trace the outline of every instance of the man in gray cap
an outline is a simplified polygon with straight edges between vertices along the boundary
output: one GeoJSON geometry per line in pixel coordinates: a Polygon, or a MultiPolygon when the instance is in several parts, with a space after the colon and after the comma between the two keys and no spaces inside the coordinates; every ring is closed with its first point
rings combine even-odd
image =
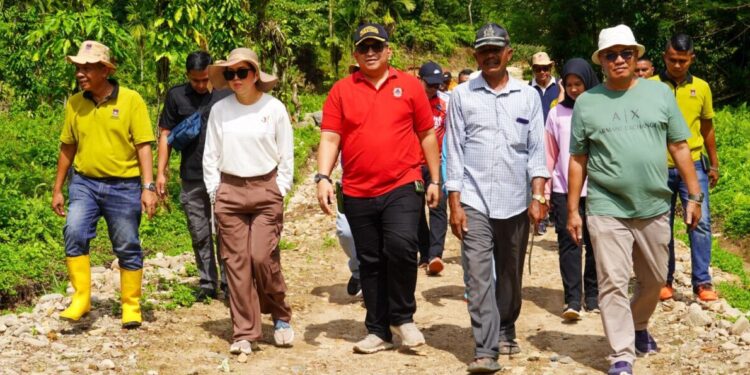
{"type": "Polygon", "coordinates": [[[619,25],[601,30],[597,49],[592,56],[592,61],[601,67],[607,77],[606,82],[587,91],[577,98],[571,125],[568,208],[568,229],[574,240],[581,243],[583,223],[579,214],[579,199],[584,179],[588,175],[587,198],[587,223],[596,261],[599,290],[599,305],[605,333],[612,349],[610,375],[629,375],[637,353],[647,355],[658,351],[657,344],[647,330],[648,322],[658,302],[661,287],[665,284],[670,234],[669,218],[671,191],[667,184],[668,177],[666,151],[672,156],[689,193],[685,209],[685,223],[692,229],[699,223],[703,198],[686,139],[691,136],[670,89],[654,81],[640,79],[635,75],[636,59],[645,53],[644,46],[637,43],[629,26],[619,25]],[[636,275],[633,299],[627,298],[631,271],[636,275]]]}
{"type": "Polygon", "coordinates": [[[519,353],[520,349],[516,341],[515,324],[521,309],[521,279],[530,225],[536,225],[546,214],[548,206],[543,194],[545,181],[549,176],[545,163],[542,108],[537,92],[525,82],[511,78],[506,69],[513,52],[507,30],[496,24],[490,23],[481,27],[475,36],[474,55],[482,75],[454,88],[449,105],[447,139],[447,177],[445,185],[449,195],[451,231],[462,241],[462,261],[467,275],[468,305],[475,342],[475,358],[467,369],[473,373],[498,371],[501,367],[496,360],[499,354],[519,353]],[[493,266],[498,279],[493,278],[493,266]]]}

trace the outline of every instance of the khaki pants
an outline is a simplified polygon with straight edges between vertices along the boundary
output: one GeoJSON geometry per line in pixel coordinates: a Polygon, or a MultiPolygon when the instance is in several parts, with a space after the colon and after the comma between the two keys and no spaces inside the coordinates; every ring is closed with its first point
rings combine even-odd
{"type": "Polygon", "coordinates": [[[668,257],[667,247],[670,237],[669,219],[667,213],[655,217],[644,219],[623,219],[601,216],[588,216],[588,227],[595,254],[599,293],[599,305],[605,333],[614,352],[609,358],[612,363],[623,361],[632,363],[635,359],[635,330],[645,330],[659,300],[660,288],[665,284],[666,270],[664,266],[668,257]],[[632,299],[628,299],[628,288],[631,270],[635,273],[636,281],[632,299]]]}
{"type": "Polygon", "coordinates": [[[286,285],[281,271],[280,256],[278,245],[283,223],[283,199],[276,183],[276,170],[264,176],[245,178],[222,174],[216,198],[215,213],[218,227],[221,256],[225,263],[230,294],[230,309],[233,325],[233,339],[255,341],[261,338],[261,313],[270,313],[274,320],[291,321],[291,309],[285,302],[286,285]]]}

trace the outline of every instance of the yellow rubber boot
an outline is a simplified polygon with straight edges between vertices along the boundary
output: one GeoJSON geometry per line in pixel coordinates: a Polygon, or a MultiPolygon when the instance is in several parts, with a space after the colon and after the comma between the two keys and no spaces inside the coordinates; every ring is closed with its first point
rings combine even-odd
{"type": "Polygon", "coordinates": [[[140,327],[142,320],[140,308],[140,303],[142,279],[143,270],[130,270],[120,269],[121,287],[122,321],[122,327],[129,329],[140,327]]]}
{"type": "Polygon", "coordinates": [[[75,291],[74,291],[70,305],[59,315],[61,319],[72,321],[78,321],[84,315],[90,311],[91,307],[91,281],[90,258],[89,254],[75,257],[66,257],[66,263],[70,280],[75,291]]]}

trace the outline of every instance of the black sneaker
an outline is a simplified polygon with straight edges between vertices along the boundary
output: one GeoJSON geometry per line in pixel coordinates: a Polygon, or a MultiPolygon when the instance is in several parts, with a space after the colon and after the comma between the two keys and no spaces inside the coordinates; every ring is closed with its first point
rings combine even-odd
{"type": "Polygon", "coordinates": [[[360,280],[359,279],[352,276],[349,280],[347,286],[347,293],[351,296],[356,296],[361,290],[360,280]]]}
{"type": "Polygon", "coordinates": [[[216,290],[212,289],[200,288],[195,293],[195,297],[197,302],[205,302],[211,299],[215,299],[217,295],[217,294],[216,290]]]}

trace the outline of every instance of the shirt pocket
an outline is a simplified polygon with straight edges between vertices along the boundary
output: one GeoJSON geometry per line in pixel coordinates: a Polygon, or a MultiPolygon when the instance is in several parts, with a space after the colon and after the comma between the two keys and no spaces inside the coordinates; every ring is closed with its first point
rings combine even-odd
{"type": "Polygon", "coordinates": [[[511,117],[512,121],[508,124],[500,128],[507,141],[508,145],[519,152],[523,153],[527,153],[527,144],[530,125],[530,117],[523,115],[519,115],[513,114],[511,117]]]}

